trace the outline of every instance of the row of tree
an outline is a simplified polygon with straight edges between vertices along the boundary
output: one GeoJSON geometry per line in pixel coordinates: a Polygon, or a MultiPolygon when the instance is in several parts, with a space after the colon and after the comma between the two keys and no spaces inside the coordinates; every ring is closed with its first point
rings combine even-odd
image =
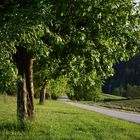
{"type": "MultiPolygon", "coordinates": [[[[113,74],[113,64],[121,60],[126,60],[135,54],[137,49],[139,37],[139,5],[136,5],[133,0],[126,0],[122,1],[114,0],[71,0],[67,1],[63,0],[7,0],[1,0],[0,5],[0,56],[1,62],[0,69],[6,71],[5,75],[9,74],[10,79],[17,78],[17,109],[19,120],[34,119],[34,97],[33,74],[33,63],[34,65],[34,73],[37,78],[35,82],[38,86],[43,85],[41,92],[45,92],[44,88],[46,85],[46,80],[51,79],[56,79],[62,75],[68,79],[67,83],[69,83],[77,92],[86,89],[90,92],[90,90],[100,83],[105,79],[113,74]]],[[[44,97],[43,93],[41,97],[44,97]]]]}

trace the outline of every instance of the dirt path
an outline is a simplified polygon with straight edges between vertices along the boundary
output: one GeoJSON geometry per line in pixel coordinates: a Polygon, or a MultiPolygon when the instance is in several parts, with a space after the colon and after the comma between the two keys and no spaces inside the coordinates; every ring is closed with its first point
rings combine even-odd
{"type": "Polygon", "coordinates": [[[71,102],[69,102],[65,100],[60,100],[69,105],[70,105],[78,107],[84,109],[93,111],[104,114],[114,117],[125,120],[139,124],[140,124],[140,114],[137,114],[126,112],[115,110],[102,107],[97,107],[83,104],[71,102]]]}

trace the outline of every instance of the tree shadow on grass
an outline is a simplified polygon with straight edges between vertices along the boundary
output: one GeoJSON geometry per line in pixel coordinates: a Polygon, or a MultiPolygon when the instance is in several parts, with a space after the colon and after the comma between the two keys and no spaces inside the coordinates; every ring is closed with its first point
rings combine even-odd
{"type": "Polygon", "coordinates": [[[82,113],[76,112],[71,112],[59,111],[52,111],[52,113],[60,114],[67,115],[82,115],[82,113]]]}
{"type": "Polygon", "coordinates": [[[31,129],[31,125],[26,124],[28,123],[25,123],[21,122],[23,123],[15,122],[4,122],[0,123],[0,129],[1,133],[3,131],[21,131],[19,132],[29,131],[31,129]]]}
{"type": "Polygon", "coordinates": [[[106,102],[117,101],[121,101],[128,100],[130,99],[105,99],[102,101],[106,102]]]}
{"type": "Polygon", "coordinates": [[[47,131],[43,129],[45,128],[41,128],[36,134],[33,130],[33,127],[31,123],[29,121],[29,124],[25,124],[19,123],[15,121],[16,122],[6,122],[0,123],[0,139],[3,140],[19,140],[17,139],[24,140],[51,140],[52,138],[52,136],[51,136],[49,131],[45,132],[47,131]]]}

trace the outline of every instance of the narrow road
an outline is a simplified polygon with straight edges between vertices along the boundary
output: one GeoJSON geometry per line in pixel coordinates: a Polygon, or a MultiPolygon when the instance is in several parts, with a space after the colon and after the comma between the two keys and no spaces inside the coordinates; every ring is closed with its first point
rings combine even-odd
{"type": "Polygon", "coordinates": [[[139,124],[140,124],[140,114],[136,114],[127,112],[124,112],[116,110],[106,108],[102,107],[97,107],[83,104],[71,102],[69,102],[65,100],[60,100],[69,105],[70,105],[78,107],[84,109],[93,111],[104,114],[114,117],[125,120],[139,124]]]}

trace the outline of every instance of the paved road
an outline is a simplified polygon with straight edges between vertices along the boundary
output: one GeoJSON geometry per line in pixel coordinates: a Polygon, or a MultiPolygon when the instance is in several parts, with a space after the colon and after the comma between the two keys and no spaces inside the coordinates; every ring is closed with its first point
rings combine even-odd
{"type": "Polygon", "coordinates": [[[114,117],[125,120],[136,123],[140,124],[140,114],[136,114],[125,112],[115,110],[106,108],[100,107],[91,106],[83,104],[71,102],[69,102],[65,100],[60,100],[67,104],[81,108],[88,110],[94,111],[100,113],[108,115],[114,117]]]}

